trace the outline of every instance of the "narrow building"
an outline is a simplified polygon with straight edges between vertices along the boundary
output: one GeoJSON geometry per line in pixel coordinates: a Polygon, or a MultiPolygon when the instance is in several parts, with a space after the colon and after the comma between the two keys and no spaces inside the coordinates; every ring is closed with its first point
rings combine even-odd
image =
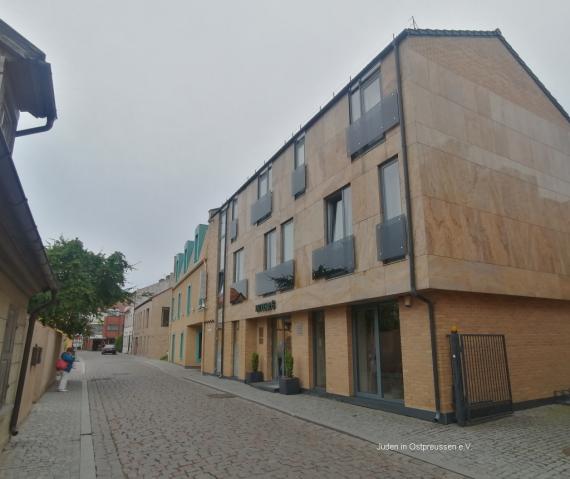
{"type": "MultiPolygon", "coordinates": [[[[24,385],[18,380],[24,378],[27,371],[25,355],[27,349],[28,363],[32,354],[31,347],[34,319],[28,315],[28,302],[35,293],[52,290],[52,296],[58,288],[13,161],[12,154],[16,138],[49,130],[56,119],[56,111],[50,64],[45,61],[45,54],[0,19],[0,450],[8,440],[10,428],[15,431],[24,385]],[[38,118],[46,118],[46,124],[37,128],[17,130],[20,112],[26,112],[38,118]]],[[[47,356],[45,361],[52,361],[52,356],[47,356]]],[[[37,348],[33,359],[37,361],[37,348]]]]}
{"type": "Polygon", "coordinates": [[[169,360],[185,367],[202,368],[202,352],[204,340],[203,333],[204,329],[214,330],[212,325],[205,325],[206,291],[206,265],[204,244],[206,240],[208,229],[207,225],[197,225],[193,240],[185,241],[184,252],[176,255],[174,259],[173,287],[171,301],[171,314],[169,348],[169,360]]]}

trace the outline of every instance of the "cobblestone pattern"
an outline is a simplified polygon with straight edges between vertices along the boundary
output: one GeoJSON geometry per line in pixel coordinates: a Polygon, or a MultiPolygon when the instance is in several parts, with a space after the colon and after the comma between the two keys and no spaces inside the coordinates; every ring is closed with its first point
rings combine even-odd
{"type": "Polygon", "coordinates": [[[11,439],[0,455],[0,478],[5,479],[75,479],[79,477],[80,459],[80,420],[82,387],[80,370],[73,369],[68,384],[68,392],[63,393],[57,392],[54,385],[33,408],[31,412],[19,429],[19,434],[11,439]]]}
{"type": "Polygon", "coordinates": [[[570,477],[570,406],[552,405],[520,411],[511,416],[463,428],[456,425],[442,425],[376,410],[356,406],[307,394],[288,396],[261,391],[236,381],[201,375],[199,371],[184,369],[166,362],[136,359],[142,361],[173,376],[206,384],[294,415],[347,433],[374,443],[401,445],[419,444],[438,445],[471,445],[468,451],[413,451],[408,449],[405,454],[471,477],[484,478],[523,479],[570,477]]]}
{"type": "MultiPolygon", "coordinates": [[[[97,478],[104,479],[121,479],[125,477],[120,464],[116,447],[112,437],[108,421],[98,388],[99,379],[88,381],[90,411],[96,472],[97,478]]],[[[100,379],[105,381],[105,378],[100,379]]]]}
{"type": "Polygon", "coordinates": [[[451,478],[460,476],[417,459],[391,452],[378,452],[372,444],[292,417],[239,398],[215,398],[216,391],[189,381],[181,380],[137,360],[121,357],[104,357],[92,355],[87,357],[87,376],[96,386],[90,388],[92,424],[104,419],[111,433],[110,437],[103,434],[96,441],[95,451],[98,474],[100,464],[109,460],[106,452],[116,450],[125,476],[129,478],[236,477],[291,478],[300,477],[345,478],[364,477],[451,478]]]}

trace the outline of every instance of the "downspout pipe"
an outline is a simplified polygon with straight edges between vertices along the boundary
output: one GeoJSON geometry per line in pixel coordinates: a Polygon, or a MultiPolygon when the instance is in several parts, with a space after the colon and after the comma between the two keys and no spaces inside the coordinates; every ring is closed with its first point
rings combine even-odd
{"type": "Polygon", "coordinates": [[[228,255],[227,257],[228,249],[228,218],[229,208],[226,208],[225,212],[224,239],[224,267],[223,282],[222,311],[222,325],[221,352],[221,356],[219,376],[221,378],[223,377],[224,367],[225,336],[225,309],[226,287],[227,282],[226,279],[226,273],[228,269],[228,255]]]}
{"type": "Polygon", "coordinates": [[[16,131],[15,134],[16,137],[25,136],[48,131],[52,128],[55,121],[55,117],[48,117],[44,126],[37,127],[16,131]]]}
{"type": "Polygon", "coordinates": [[[51,299],[30,312],[28,320],[28,325],[23,354],[20,370],[16,393],[14,405],[11,416],[10,423],[10,433],[14,436],[18,434],[18,430],[17,427],[23,394],[28,368],[30,352],[34,333],[35,323],[39,313],[56,302],[57,298],[57,291],[52,289],[51,292],[51,299]]]}
{"type": "Polygon", "coordinates": [[[432,369],[434,390],[435,408],[435,414],[434,421],[440,422],[441,418],[441,405],[439,383],[438,361],[436,335],[435,312],[435,306],[432,300],[424,296],[417,291],[415,258],[413,232],[413,224],[410,180],[406,136],[405,120],[403,102],[403,95],[399,47],[401,37],[396,37],[393,42],[395,59],[397,88],[399,95],[399,100],[398,104],[400,120],[401,144],[401,153],[403,166],[406,204],[407,232],[408,258],[410,282],[410,295],[427,304],[428,312],[432,359],[432,369]]]}

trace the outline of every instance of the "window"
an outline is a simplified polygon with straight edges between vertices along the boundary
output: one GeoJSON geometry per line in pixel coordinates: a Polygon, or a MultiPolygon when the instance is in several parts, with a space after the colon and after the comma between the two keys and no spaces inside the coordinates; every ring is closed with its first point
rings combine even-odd
{"type": "Polygon", "coordinates": [[[267,270],[272,268],[277,265],[277,254],[276,233],[275,229],[265,234],[265,269],[267,270]]]}
{"type": "Polygon", "coordinates": [[[168,327],[169,325],[170,308],[166,307],[164,307],[162,308],[161,319],[161,327],[168,327]]]}
{"type": "Polygon", "coordinates": [[[326,201],[326,218],[327,224],[326,231],[327,243],[329,243],[340,240],[352,234],[352,219],[351,196],[350,186],[348,186],[329,197],[326,201]]]}
{"type": "Polygon", "coordinates": [[[186,315],[189,316],[191,311],[191,285],[188,285],[187,290],[186,312],[186,315]]]}
{"type": "Polygon", "coordinates": [[[179,355],[179,359],[182,360],[183,360],[184,346],[184,333],[181,333],[180,336],[180,340],[179,355]]]}
{"type": "Polygon", "coordinates": [[[350,116],[351,124],[358,120],[361,116],[378,104],[381,100],[381,89],[379,72],[378,71],[361,81],[354,87],[350,94],[350,116]]]}
{"type": "Polygon", "coordinates": [[[282,262],[285,262],[294,259],[294,231],[293,220],[289,220],[289,221],[283,224],[281,228],[281,234],[282,262]]]}
{"type": "Polygon", "coordinates": [[[174,303],[175,301],[173,297],[171,301],[171,305],[170,314],[171,314],[170,319],[172,322],[175,318],[174,317],[174,303]]]}
{"type": "Polygon", "coordinates": [[[294,161],[294,166],[296,170],[297,168],[305,163],[305,138],[304,136],[298,140],[295,144],[294,161]]]}
{"type": "Polygon", "coordinates": [[[234,253],[234,282],[236,283],[244,279],[245,279],[244,250],[243,248],[234,253]]]}
{"type": "Polygon", "coordinates": [[[119,331],[119,327],[120,326],[111,324],[107,326],[107,330],[110,332],[112,332],[119,331]]]}
{"type": "Polygon", "coordinates": [[[271,191],[271,181],[272,183],[271,166],[262,171],[259,175],[258,180],[258,199],[261,198],[271,191]]]}
{"type": "Polygon", "coordinates": [[[380,180],[381,202],[383,221],[386,221],[401,215],[402,211],[400,188],[399,164],[397,158],[381,166],[380,167],[380,180]]]}
{"type": "Polygon", "coordinates": [[[232,221],[237,219],[237,213],[238,215],[237,208],[237,198],[234,198],[231,202],[231,219],[232,221]]]}
{"type": "Polygon", "coordinates": [[[181,292],[178,293],[177,310],[177,319],[179,320],[181,316],[181,292]]]}

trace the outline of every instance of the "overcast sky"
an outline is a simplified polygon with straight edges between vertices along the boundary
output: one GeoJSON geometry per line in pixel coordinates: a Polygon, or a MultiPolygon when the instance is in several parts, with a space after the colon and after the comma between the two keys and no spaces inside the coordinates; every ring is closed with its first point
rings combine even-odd
{"type": "Polygon", "coordinates": [[[44,243],[59,236],[82,238],[88,248],[109,253],[119,249],[136,268],[128,278],[134,287],[154,282],[171,271],[173,256],[193,234],[196,224],[207,222],[207,210],[220,205],[320,107],[389,42],[394,34],[409,26],[412,14],[420,28],[471,29],[500,29],[510,43],[565,108],[570,109],[570,53],[570,1],[486,1],[437,1],[235,0],[231,1],[149,0],[0,0],[2,19],[45,52],[52,66],[59,119],[50,133],[18,138],[13,157],[44,243]]]}

